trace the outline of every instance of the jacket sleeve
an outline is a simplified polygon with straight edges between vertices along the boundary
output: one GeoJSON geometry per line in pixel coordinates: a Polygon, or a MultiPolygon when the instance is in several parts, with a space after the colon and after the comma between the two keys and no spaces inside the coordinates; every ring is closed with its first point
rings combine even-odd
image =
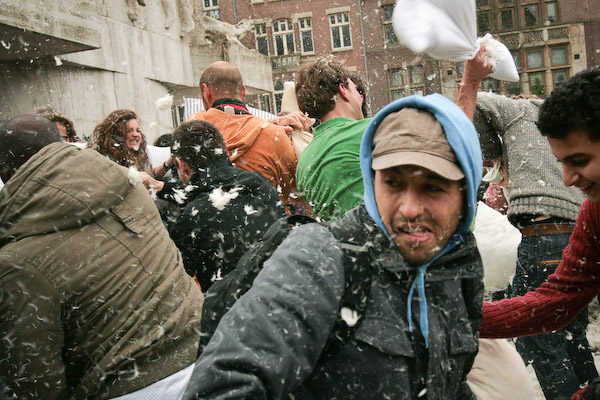
{"type": "Polygon", "coordinates": [[[344,288],[343,276],[342,251],[326,228],[316,223],[295,228],[265,264],[250,290],[225,314],[207,347],[197,362],[184,399],[223,399],[244,398],[261,399],[280,399],[295,388],[312,372],[325,345],[336,318],[344,288]]]}
{"type": "Polygon", "coordinates": [[[600,257],[597,238],[600,234],[599,206],[586,200],[582,207],[573,233],[564,251],[561,263],[554,274],[536,290],[523,296],[491,303],[483,303],[484,318],[480,331],[481,337],[496,338],[506,338],[547,333],[568,325],[589,302],[600,293],[600,257]]]}
{"type": "Polygon", "coordinates": [[[483,158],[485,160],[491,160],[503,156],[503,151],[502,144],[504,135],[509,131],[511,127],[525,115],[525,112],[517,101],[505,96],[482,92],[477,95],[477,103],[474,118],[474,122],[480,141],[483,158]]]}
{"type": "Polygon", "coordinates": [[[268,136],[270,141],[269,145],[264,146],[269,152],[267,156],[272,159],[268,165],[274,169],[269,173],[272,175],[271,182],[276,189],[285,206],[293,205],[302,202],[298,192],[296,182],[296,178],[297,158],[292,143],[290,139],[281,127],[269,125],[270,135],[265,135],[265,141],[268,136]]]}
{"type": "Polygon", "coordinates": [[[61,295],[34,266],[26,264],[21,260],[5,252],[0,255],[0,337],[0,376],[10,396],[15,394],[17,398],[34,398],[55,399],[65,395],[67,388],[67,378],[62,356],[64,337],[61,320],[61,295]]]}

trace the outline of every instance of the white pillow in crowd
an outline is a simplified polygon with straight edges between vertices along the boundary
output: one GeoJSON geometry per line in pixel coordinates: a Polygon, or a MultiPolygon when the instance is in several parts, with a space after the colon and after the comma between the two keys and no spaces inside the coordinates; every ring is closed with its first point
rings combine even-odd
{"type": "Polygon", "coordinates": [[[392,19],[394,30],[398,39],[415,53],[423,53],[440,60],[459,61],[472,60],[477,54],[481,43],[485,43],[488,56],[488,61],[493,67],[490,77],[508,81],[519,81],[519,76],[514,61],[509,51],[504,44],[496,40],[489,34],[478,40],[477,35],[476,9],[475,0],[397,0],[392,19]]]}
{"type": "Polygon", "coordinates": [[[170,147],[159,147],[151,145],[147,145],[147,151],[150,162],[153,169],[160,165],[167,160],[168,160],[171,154],[170,147]]]}
{"type": "Polygon", "coordinates": [[[521,233],[517,228],[510,224],[507,217],[488,206],[482,202],[478,202],[473,232],[483,262],[484,274],[484,286],[486,291],[497,291],[504,290],[510,284],[515,273],[517,260],[517,253],[518,247],[521,241],[521,233]]]}

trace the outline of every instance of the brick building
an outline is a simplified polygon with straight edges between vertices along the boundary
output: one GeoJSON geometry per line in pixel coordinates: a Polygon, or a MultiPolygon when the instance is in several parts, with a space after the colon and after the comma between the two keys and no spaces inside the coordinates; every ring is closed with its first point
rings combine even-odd
{"type": "MultiPolygon", "coordinates": [[[[273,97],[267,94],[248,99],[252,105],[277,113],[285,80],[291,80],[301,64],[315,57],[332,55],[352,71],[365,78],[369,89],[367,99],[373,114],[394,99],[413,94],[440,93],[451,99],[456,98],[463,69],[463,64],[434,60],[429,57],[415,54],[398,42],[392,28],[391,17],[395,4],[395,0],[339,0],[334,2],[325,0],[203,0],[205,14],[235,25],[245,19],[253,19],[254,30],[241,41],[246,45],[270,57],[275,91],[273,97]]],[[[554,87],[579,71],[594,65],[600,65],[600,8],[597,0],[476,0],[479,36],[490,32],[511,50],[521,77],[521,82],[511,83],[487,79],[481,88],[507,94],[535,94],[544,98],[554,87]]]]}

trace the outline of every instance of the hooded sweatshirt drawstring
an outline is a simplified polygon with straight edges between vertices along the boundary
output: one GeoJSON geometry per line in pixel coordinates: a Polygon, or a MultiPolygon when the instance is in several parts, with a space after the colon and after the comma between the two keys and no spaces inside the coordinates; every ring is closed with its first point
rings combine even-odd
{"type": "Polygon", "coordinates": [[[407,314],[409,329],[412,333],[412,302],[415,286],[417,289],[420,302],[420,328],[425,341],[425,347],[429,348],[428,337],[428,330],[429,332],[428,322],[427,301],[425,292],[424,275],[430,263],[417,267],[417,273],[408,295],[407,306],[407,314]]]}

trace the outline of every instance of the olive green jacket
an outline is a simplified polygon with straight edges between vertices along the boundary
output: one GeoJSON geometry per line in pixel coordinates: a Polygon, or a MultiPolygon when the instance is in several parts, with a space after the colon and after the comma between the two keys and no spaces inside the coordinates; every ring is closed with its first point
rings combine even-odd
{"type": "Polygon", "coordinates": [[[65,143],[55,143],[44,148],[22,166],[0,192],[0,352],[0,379],[17,398],[108,398],[126,394],[147,386],[190,365],[197,356],[202,298],[201,292],[184,270],[180,254],[162,224],[156,207],[143,186],[135,181],[135,175],[93,150],[81,150],[65,143]]]}

